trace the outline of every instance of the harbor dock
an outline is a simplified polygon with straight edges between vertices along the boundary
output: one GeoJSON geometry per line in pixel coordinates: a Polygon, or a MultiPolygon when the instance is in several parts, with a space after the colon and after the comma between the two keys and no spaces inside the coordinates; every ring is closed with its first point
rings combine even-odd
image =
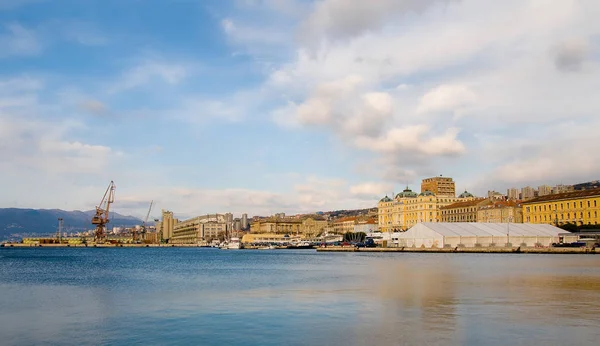
{"type": "Polygon", "coordinates": [[[321,247],[317,248],[317,252],[359,252],[382,253],[396,252],[415,253],[495,253],[499,254],[508,253],[539,254],[600,254],[600,248],[578,247],[579,248],[557,247],[548,247],[544,248],[528,247],[515,247],[511,248],[505,247],[490,247],[468,248],[464,247],[446,248],[428,248],[406,247],[396,247],[384,248],[380,247],[372,248],[343,247],[337,246],[331,247],[321,247]]]}

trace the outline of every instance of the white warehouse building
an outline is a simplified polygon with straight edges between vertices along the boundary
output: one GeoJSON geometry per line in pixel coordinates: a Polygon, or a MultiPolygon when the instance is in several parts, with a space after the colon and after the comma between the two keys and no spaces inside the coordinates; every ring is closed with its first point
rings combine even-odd
{"type": "Polygon", "coordinates": [[[392,242],[399,247],[424,247],[428,248],[459,247],[488,247],[492,246],[503,247],[510,243],[513,247],[524,246],[530,247],[539,246],[549,246],[553,243],[559,243],[559,234],[566,234],[564,230],[548,224],[506,223],[419,223],[405,232],[393,233],[392,242]]]}

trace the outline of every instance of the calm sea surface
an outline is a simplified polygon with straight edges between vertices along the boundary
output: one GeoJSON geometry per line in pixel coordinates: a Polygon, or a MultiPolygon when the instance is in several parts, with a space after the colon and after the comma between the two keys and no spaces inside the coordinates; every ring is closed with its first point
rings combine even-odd
{"type": "Polygon", "coordinates": [[[313,250],[227,250],[192,248],[34,249],[0,248],[0,345],[60,344],[67,345],[95,344],[194,345],[544,345],[600,345],[600,255],[397,254],[317,253],[313,250]]]}

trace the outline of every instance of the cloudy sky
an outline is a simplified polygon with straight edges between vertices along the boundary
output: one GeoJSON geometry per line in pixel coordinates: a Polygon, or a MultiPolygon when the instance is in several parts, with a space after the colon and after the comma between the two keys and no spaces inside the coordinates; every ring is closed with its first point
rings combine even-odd
{"type": "Polygon", "coordinates": [[[98,203],[111,179],[117,184],[116,211],[143,217],[150,200],[156,200],[156,217],[162,208],[173,210],[179,217],[218,212],[259,214],[292,213],[375,206],[379,198],[409,185],[418,191],[421,178],[443,174],[454,178],[458,187],[483,196],[489,188],[501,191],[516,186],[581,182],[600,178],[599,131],[600,123],[600,3],[596,0],[204,0],[0,0],[0,207],[91,209],[98,203]]]}

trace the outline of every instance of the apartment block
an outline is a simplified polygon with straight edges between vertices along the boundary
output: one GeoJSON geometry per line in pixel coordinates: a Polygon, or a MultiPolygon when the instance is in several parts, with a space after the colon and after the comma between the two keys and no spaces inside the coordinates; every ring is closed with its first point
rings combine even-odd
{"type": "Polygon", "coordinates": [[[455,183],[452,178],[440,176],[441,177],[435,177],[423,179],[421,185],[421,193],[429,192],[433,192],[436,196],[445,197],[455,197],[456,195],[455,183]]]}

